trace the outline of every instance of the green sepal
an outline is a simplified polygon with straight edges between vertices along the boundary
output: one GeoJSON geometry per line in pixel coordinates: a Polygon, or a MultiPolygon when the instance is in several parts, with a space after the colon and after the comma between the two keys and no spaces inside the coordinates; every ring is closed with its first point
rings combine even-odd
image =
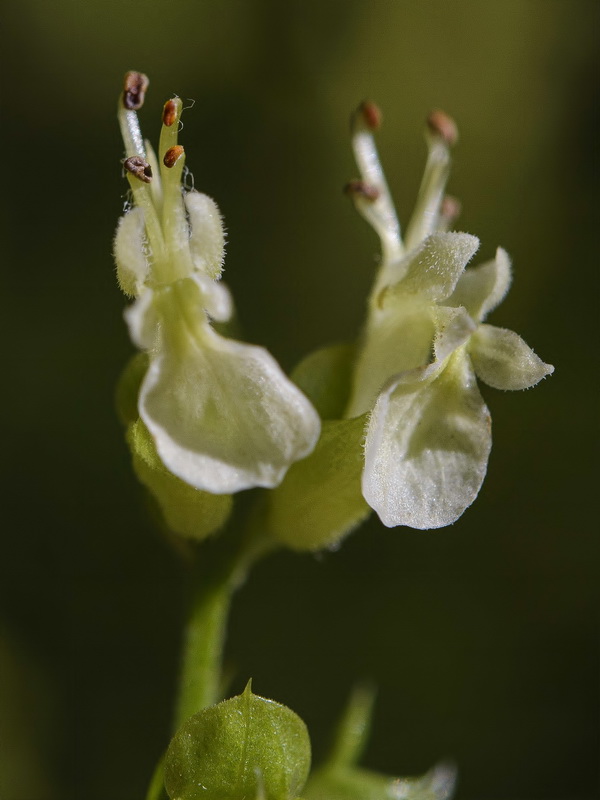
{"type": "Polygon", "coordinates": [[[156,498],[168,530],[184,537],[199,540],[203,539],[224,525],[231,513],[233,500],[231,495],[214,495],[194,488],[168,471],[158,456],[154,442],[148,430],[141,419],[137,419],[127,428],[127,441],[132,454],[134,470],[138,479],[156,498]]]}
{"type": "Polygon", "coordinates": [[[139,418],[138,405],[138,400],[140,387],[149,365],[149,358],[147,353],[139,352],[129,359],[118,380],[115,395],[116,408],[120,420],[125,427],[139,418]]]}
{"type": "Polygon", "coordinates": [[[287,707],[253,694],[249,683],[242,694],[205,709],[189,718],[181,727],[169,745],[165,762],[165,786],[170,800],[284,800],[297,800],[308,776],[311,754],[308,733],[302,720],[287,707]]]}
{"type": "Polygon", "coordinates": [[[356,353],[354,345],[342,344],[336,344],[320,349],[306,356],[295,368],[290,377],[302,390],[312,402],[322,419],[342,419],[350,395],[354,363],[356,353]]]}
{"type": "Polygon", "coordinates": [[[360,523],[371,511],[362,495],[361,486],[361,477],[364,464],[363,451],[364,431],[367,419],[367,414],[348,420],[324,420],[322,427],[321,436],[313,452],[306,458],[292,465],[281,485],[269,493],[268,520],[270,531],[277,540],[295,550],[311,551],[334,545],[360,523]]]}

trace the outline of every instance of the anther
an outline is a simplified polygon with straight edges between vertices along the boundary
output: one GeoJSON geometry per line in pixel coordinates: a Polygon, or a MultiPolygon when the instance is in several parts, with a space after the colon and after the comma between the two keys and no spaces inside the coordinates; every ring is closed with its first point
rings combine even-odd
{"type": "Polygon", "coordinates": [[[164,165],[168,168],[172,168],[183,154],[184,150],[183,146],[179,145],[174,145],[167,150],[164,156],[163,161],[164,165]]]}
{"type": "Polygon", "coordinates": [[[128,158],[124,162],[124,168],[133,175],[145,183],[150,183],[152,178],[152,172],[150,164],[145,160],[139,156],[133,156],[128,158]]]}
{"type": "Polygon", "coordinates": [[[368,101],[363,101],[359,106],[358,111],[361,115],[364,122],[370,130],[375,131],[380,128],[382,121],[382,114],[380,109],[374,102],[368,101]]]}
{"type": "Polygon", "coordinates": [[[169,128],[177,119],[177,105],[174,100],[170,99],[164,104],[163,113],[163,124],[169,128]]]}
{"type": "Polygon", "coordinates": [[[350,196],[359,196],[372,202],[378,199],[380,195],[379,189],[361,180],[356,179],[349,182],[344,188],[344,193],[350,196]]]}
{"type": "Polygon", "coordinates": [[[124,81],[123,100],[124,107],[129,110],[139,110],[142,106],[144,102],[145,94],[149,84],[149,79],[145,74],[135,71],[131,71],[126,73],[124,81]]]}
{"type": "Polygon", "coordinates": [[[451,146],[455,144],[458,138],[458,129],[454,120],[444,112],[440,110],[434,110],[428,116],[426,122],[429,130],[433,135],[441,137],[444,142],[451,146]]]}

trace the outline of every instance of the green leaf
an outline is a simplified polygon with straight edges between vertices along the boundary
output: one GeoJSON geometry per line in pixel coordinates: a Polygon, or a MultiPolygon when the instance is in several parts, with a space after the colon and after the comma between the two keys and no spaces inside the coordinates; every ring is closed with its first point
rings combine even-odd
{"type": "Polygon", "coordinates": [[[203,710],[186,721],[174,737],[168,749],[165,764],[165,786],[171,800],[277,800],[295,800],[306,782],[310,765],[310,743],[306,727],[300,718],[287,707],[253,694],[249,683],[243,694],[203,710]]]}
{"type": "Polygon", "coordinates": [[[153,439],[142,421],[138,419],[128,427],[127,440],[132,454],[134,471],[140,482],[146,486],[156,499],[169,530],[184,537],[198,540],[204,538],[224,525],[231,512],[232,506],[232,496],[210,494],[190,486],[167,470],[157,454],[153,439]]]}
{"type": "Polygon", "coordinates": [[[367,414],[348,420],[327,420],[323,422],[321,436],[313,453],[291,467],[281,485],[268,495],[268,525],[275,538],[295,550],[314,550],[333,545],[352,530],[371,512],[362,495],[361,486],[361,476],[363,468],[363,440],[367,414]]]}
{"type": "Polygon", "coordinates": [[[346,344],[337,344],[320,349],[307,356],[299,363],[291,374],[291,378],[309,398],[319,413],[322,419],[342,419],[350,395],[355,354],[355,346],[346,344]]]}

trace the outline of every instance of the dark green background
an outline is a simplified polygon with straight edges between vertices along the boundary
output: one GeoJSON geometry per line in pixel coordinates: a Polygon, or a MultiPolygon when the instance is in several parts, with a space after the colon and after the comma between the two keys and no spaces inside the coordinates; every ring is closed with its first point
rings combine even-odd
{"type": "Polygon", "coordinates": [[[419,773],[445,755],[461,766],[460,799],[586,799],[595,796],[597,741],[597,405],[597,239],[591,228],[597,212],[597,3],[583,0],[331,1],[301,0],[106,0],[14,0],[4,5],[3,48],[3,402],[3,534],[0,557],[0,791],[1,800],[130,800],[141,798],[152,765],[165,743],[177,663],[182,599],[180,566],[156,533],[132,474],[113,404],[114,383],[130,352],[111,255],[111,239],[125,192],[115,108],[123,72],[134,67],[148,72],[152,84],[141,119],[147,136],[157,140],[161,105],[173,92],[197,102],[185,115],[182,137],[197,187],[218,199],[230,234],[225,277],[234,292],[248,340],[267,346],[287,369],[314,346],[356,336],[374,267],[375,238],[340,191],[355,174],[347,133],[348,112],[365,96],[378,100],[386,117],[379,144],[401,218],[407,220],[423,166],[422,120],[433,106],[453,113],[462,129],[450,188],[465,204],[460,227],[481,237],[483,258],[501,243],[514,258],[514,290],[490,321],[518,331],[557,372],[532,392],[506,394],[483,388],[494,419],[494,446],[487,480],[477,502],[453,528],[429,533],[386,529],[371,520],[336,552],[315,557],[280,554],[258,567],[235,605],[228,650],[236,691],[252,676],[256,691],[291,705],[309,723],[317,759],[355,677],[370,677],[380,688],[368,765],[393,773],[419,773]]]}

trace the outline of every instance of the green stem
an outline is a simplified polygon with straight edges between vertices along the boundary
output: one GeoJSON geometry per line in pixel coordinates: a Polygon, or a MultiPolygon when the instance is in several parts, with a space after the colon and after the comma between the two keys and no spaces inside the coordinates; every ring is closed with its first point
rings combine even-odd
{"type": "MultiPolygon", "coordinates": [[[[250,568],[257,560],[277,546],[265,533],[262,504],[258,503],[250,512],[240,535],[233,537],[222,535],[213,550],[207,542],[195,553],[190,573],[190,593],[187,620],[184,635],[182,666],[174,719],[175,732],[191,715],[219,701],[222,682],[222,660],[229,610],[233,594],[244,580],[250,568]]],[[[164,756],[157,765],[148,788],[146,800],[166,800],[164,785],[164,756]]]]}
{"type": "Polygon", "coordinates": [[[258,506],[251,512],[242,531],[235,541],[223,535],[215,559],[209,556],[203,547],[191,572],[191,591],[188,615],[184,637],[182,666],[175,717],[175,731],[188,718],[202,709],[219,701],[222,682],[222,659],[229,611],[234,591],[243,583],[252,564],[276,545],[264,534],[262,507],[258,506]]]}
{"type": "MultiPolygon", "coordinates": [[[[223,570],[221,574],[197,581],[193,587],[189,613],[184,636],[183,659],[175,718],[175,729],[196,712],[218,701],[221,671],[221,664],[227,621],[234,585],[232,570],[223,570]]],[[[197,569],[192,576],[197,578],[197,569]]]]}

